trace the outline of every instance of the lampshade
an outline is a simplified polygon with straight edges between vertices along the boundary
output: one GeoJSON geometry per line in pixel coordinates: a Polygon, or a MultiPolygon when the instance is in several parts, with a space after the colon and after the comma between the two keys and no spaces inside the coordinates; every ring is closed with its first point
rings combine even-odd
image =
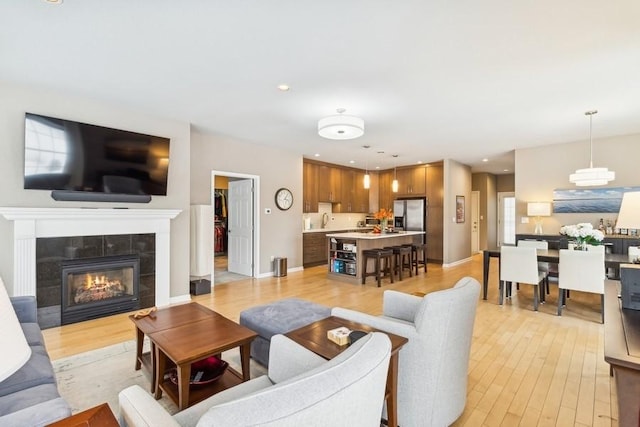
{"type": "Polygon", "coordinates": [[[590,137],[590,163],[589,168],[578,169],[575,173],[569,175],[569,181],[577,186],[594,186],[605,185],[610,181],[615,180],[615,172],[608,170],[608,168],[593,168],[593,161],[592,136],[592,121],[593,115],[597,114],[597,110],[585,112],[585,115],[589,116],[590,124],[589,139],[590,137]]]}
{"type": "Polygon", "coordinates": [[[368,172],[364,175],[363,183],[364,189],[369,189],[370,187],[370,176],[368,172]]]}
{"type": "Polygon", "coordinates": [[[616,224],[616,228],[621,229],[640,229],[640,192],[628,192],[624,193],[616,224]]]}
{"type": "Polygon", "coordinates": [[[318,134],[324,138],[336,140],[345,140],[357,138],[364,134],[364,120],[358,117],[341,114],[346,110],[342,109],[336,110],[339,114],[323,118],[318,121],[318,134]]]}
{"type": "Polygon", "coordinates": [[[31,356],[31,349],[27,342],[12,305],[3,282],[0,277],[0,350],[0,382],[5,380],[19,369],[28,361],[31,356]]]}
{"type": "Polygon", "coordinates": [[[527,216],[551,216],[551,204],[548,202],[528,202],[527,205],[527,216]]]}

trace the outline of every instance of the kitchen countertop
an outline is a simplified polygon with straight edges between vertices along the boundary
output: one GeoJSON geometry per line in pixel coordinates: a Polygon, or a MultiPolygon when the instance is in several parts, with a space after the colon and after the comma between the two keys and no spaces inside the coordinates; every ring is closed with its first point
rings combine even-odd
{"type": "Polygon", "coordinates": [[[377,233],[369,232],[365,233],[353,232],[335,233],[327,234],[327,238],[328,237],[347,239],[380,239],[391,238],[400,236],[421,235],[426,233],[423,231],[398,231],[400,232],[388,233],[377,233]]]}
{"type": "Polygon", "coordinates": [[[316,233],[320,232],[331,233],[339,232],[349,230],[369,230],[373,229],[373,226],[357,227],[353,226],[355,227],[333,228],[319,228],[307,230],[303,230],[303,233],[316,233]]]}

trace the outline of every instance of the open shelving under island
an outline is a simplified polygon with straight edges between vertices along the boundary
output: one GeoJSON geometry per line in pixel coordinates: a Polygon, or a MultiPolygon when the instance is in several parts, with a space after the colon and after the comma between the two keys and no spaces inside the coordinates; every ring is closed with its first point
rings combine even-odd
{"type": "Polygon", "coordinates": [[[425,233],[421,231],[399,231],[401,232],[383,233],[375,233],[371,232],[365,233],[357,232],[335,233],[327,234],[328,258],[329,258],[328,269],[328,274],[331,278],[357,284],[361,284],[362,272],[361,260],[363,259],[362,252],[368,249],[375,249],[406,244],[418,243],[422,243],[425,233]]]}

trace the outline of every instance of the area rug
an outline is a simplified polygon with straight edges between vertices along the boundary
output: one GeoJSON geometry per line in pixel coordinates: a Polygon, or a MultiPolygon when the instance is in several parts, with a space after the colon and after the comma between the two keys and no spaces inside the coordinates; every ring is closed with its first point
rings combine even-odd
{"type": "MultiPolygon", "coordinates": [[[[52,362],[57,377],[59,392],[72,408],[72,412],[76,413],[103,403],[108,403],[114,414],[118,414],[118,392],[130,386],[136,384],[148,391],[150,390],[150,380],[142,370],[134,371],[135,359],[135,340],[117,344],[77,355],[59,359],[52,362]]],[[[233,368],[240,370],[239,349],[232,349],[222,354],[222,358],[233,368]]],[[[159,402],[168,412],[172,414],[178,411],[177,407],[165,393],[159,402]]],[[[266,373],[267,369],[251,360],[250,365],[251,379],[266,373]]],[[[149,342],[145,339],[145,350],[148,351],[149,342]]]]}

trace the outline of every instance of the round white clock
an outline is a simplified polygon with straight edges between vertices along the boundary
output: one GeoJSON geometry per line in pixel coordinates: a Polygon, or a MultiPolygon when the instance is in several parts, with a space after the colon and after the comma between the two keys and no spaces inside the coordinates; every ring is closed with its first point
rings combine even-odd
{"type": "Polygon", "coordinates": [[[276,191],[275,198],[275,202],[277,207],[281,210],[288,210],[292,206],[293,202],[293,196],[290,190],[286,188],[281,188],[276,191]]]}

